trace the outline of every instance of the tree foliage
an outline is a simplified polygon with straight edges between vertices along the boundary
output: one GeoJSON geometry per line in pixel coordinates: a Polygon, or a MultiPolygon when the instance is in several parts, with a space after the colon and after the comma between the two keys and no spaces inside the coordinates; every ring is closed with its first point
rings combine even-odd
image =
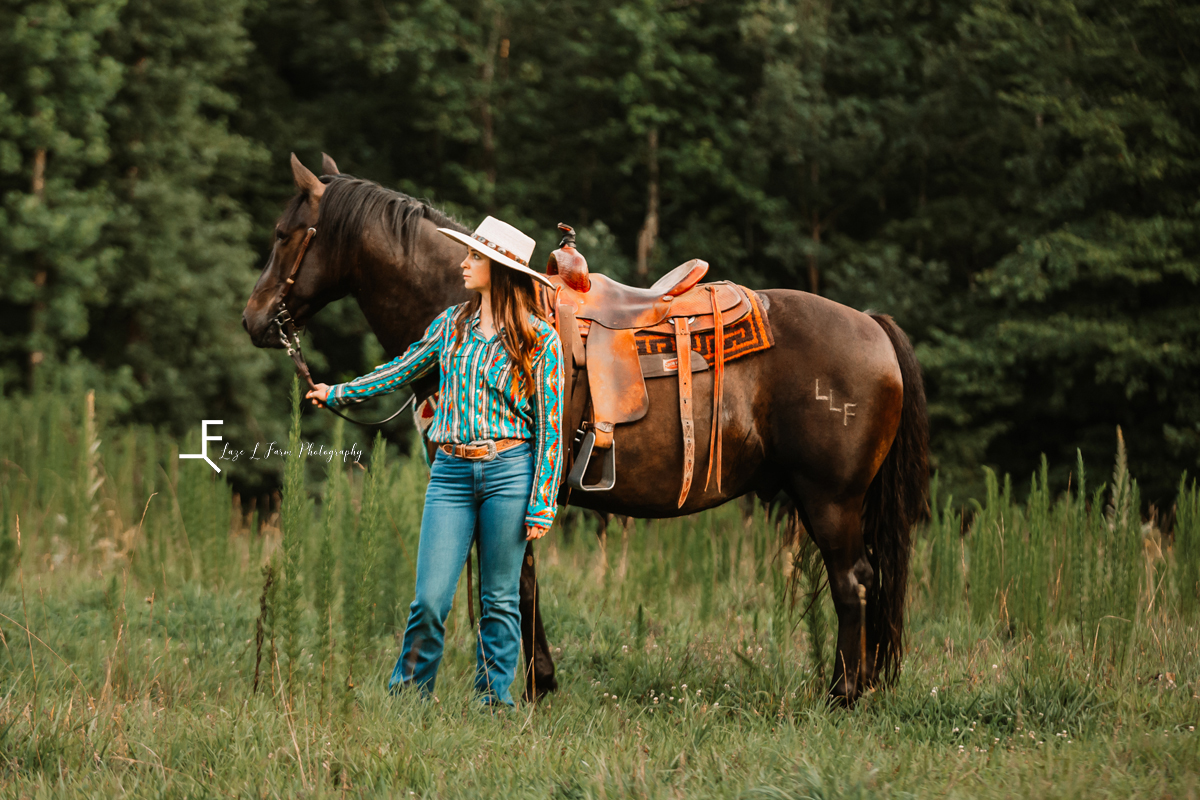
{"type": "MultiPolygon", "coordinates": [[[[103,389],[123,413],[183,430],[204,416],[230,419],[226,436],[281,440],[289,365],[279,354],[252,350],[237,318],[270,241],[270,227],[292,188],[285,156],[294,150],[312,165],[327,150],[344,170],[426,198],[471,223],[492,212],[534,232],[545,255],[559,220],[576,226],[592,267],[643,284],[686,258],[705,257],[715,277],[816,291],[856,307],[891,312],[917,343],[930,391],[936,463],[955,494],[979,493],[984,466],[1021,470],[1041,452],[1066,465],[1078,445],[1094,463],[1106,463],[1117,423],[1127,434],[1130,464],[1150,498],[1169,496],[1180,469],[1200,463],[1200,271],[1197,260],[1200,11],[1161,0],[983,0],[934,4],[928,0],[739,0],[722,4],[681,0],[485,0],[315,0],[299,5],[267,0],[50,0],[0,9],[0,363],[6,391],[20,391],[69,367],[103,389]]],[[[327,381],[352,378],[382,356],[351,300],[331,305],[312,327],[311,361],[327,381]]]]}

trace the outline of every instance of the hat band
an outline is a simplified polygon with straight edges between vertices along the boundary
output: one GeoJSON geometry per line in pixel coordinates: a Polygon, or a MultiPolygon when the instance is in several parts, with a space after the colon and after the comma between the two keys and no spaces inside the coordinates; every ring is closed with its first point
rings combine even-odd
{"type": "Polygon", "coordinates": [[[529,265],[527,260],[521,258],[510,251],[482,237],[476,233],[471,233],[472,237],[489,248],[513,260],[527,268],[529,265]]]}

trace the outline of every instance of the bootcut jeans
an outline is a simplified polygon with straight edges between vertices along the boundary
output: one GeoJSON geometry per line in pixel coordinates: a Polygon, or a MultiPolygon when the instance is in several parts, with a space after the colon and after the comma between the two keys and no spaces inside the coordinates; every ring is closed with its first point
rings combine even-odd
{"type": "Polygon", "coordinates": [[[525,549],[525,518],[534,476],[533,452],[529,441],[499,453],[492,461],[468,461],[437,450],[425,498],[418,551],[415,592],[400,655],[389,682],[389,689],[394,692],[413,686],[431,695],[443,652],[446,620],[476,528],[479,536],[481,613],[476,640],[477,666],[475,688],[485,704],[514,704],[510,692],[519,656],[520,640],[519,587],[521,564],[525,549]]]}

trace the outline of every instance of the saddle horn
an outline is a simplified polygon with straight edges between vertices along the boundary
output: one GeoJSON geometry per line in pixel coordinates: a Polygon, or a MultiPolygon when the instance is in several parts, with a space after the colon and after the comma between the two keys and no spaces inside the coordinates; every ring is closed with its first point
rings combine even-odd
{"type": "Polygon", "coordinates": [[[558,249],[550,254],[545,271],[549,275],[560,275],[567,286],[576,291],[586,293],[590,290],[591,284],[586,260],[576,248],[575,231],[569,226],[560,222],[557,227],[565,233],[558,249]]]}

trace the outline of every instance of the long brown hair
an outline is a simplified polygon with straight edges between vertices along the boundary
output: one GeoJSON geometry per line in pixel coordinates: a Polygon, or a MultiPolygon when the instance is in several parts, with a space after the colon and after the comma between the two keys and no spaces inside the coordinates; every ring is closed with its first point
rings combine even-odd
{"type": "MultiPolygon", "coordinates": [[[[515,376],[518,382],[518,396],[524,398],[534,394],[533,353],[538,336],[529,319],[530,313],[545,321],[545,315],[535,295],[534,279],[528,275],[491,260],[490,278],[493,325],[499,332],[503,346],[515,366],[515,376]]],[[[468,322],[480,308],[482,296],[476,293],[458,314],[455,321],[455,345],[463,340],[468,322]]]]}

